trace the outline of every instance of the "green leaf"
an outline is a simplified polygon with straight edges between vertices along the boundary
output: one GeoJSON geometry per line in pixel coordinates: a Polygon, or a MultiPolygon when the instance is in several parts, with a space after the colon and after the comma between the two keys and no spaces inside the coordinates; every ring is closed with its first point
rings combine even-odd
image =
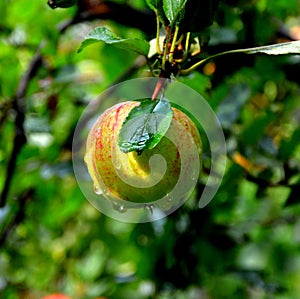
{"type": "Polygon", "coordinates": [[[231,50],[224,52],[219,53],[208,57],[201,60],[189,68],[180,72],[182,74],[187,74],[194,70],[201,65],[205,63],[209,60],[217,57],[229,54],[241,53],[250,54],[258,54],[260,53],[270,55],[281,55],[292,54],[299,55],[300,53],[300,41],[292,41],[294,42],[290,42],[275,44],[264,46],[250,48],[242,49],[231,50]]]}
{"type": "Polygon", "coordinates": [[[284,161],[288,160],[288,157],[293,155],[292,154],[296,151],[298,144],[299,146],[300,134],[300,128],[297,128],[293,133],[291,137],[287,139],[283,139],[280,146],[279,151],[279,155],[280,159],[284,161]]]}
{"type": "Polygon", "coordinates": [[[163,0],[163,7],[165,14],[168,19],[170,23],[173,23],[177,18],[179,14],[184,12],[184,8],[187,1],[188,0],[163,0]]]}
{"type": "Polygon", "coordinates": [[[250,48],[233,50],[228,51],[224,52],[208,57],[208,58],[212,58],[214,57],[223,55],[228,54],[238,53],[253,54],[261,53],[270,55],[274,55],[295,54],[300,54],[300,41],[292,41],[294,42],[290,42],[275,44],[264,46],[250,48]]]}
{"type": "Polygon", "coordinates": [[[166,26],[168,22],[168,21],[165,15],[163,7],[163,0],[146,0],[147,5],[154,11],[156,12],[159,18],[159,19],[164,26],[166,26]]]}
{"type": "Polygon", "coordinates": [[[121,49],[130,50],[142,55],[147,56],[149,49],[149,43],[145,40],[134,38],[123,39],[105,27],[97,27],[92,30],[85,38],[79,47],[78,52],[80,52],[86,47],[93,44],[100,42],[104,42],[107,44],[111,44],[121,49]]]}
{"type": "Polygon", "coordinates": [[[186,32],[190,32],[199,33],[205,28],[211,25],[213,22],[220,0],[207,0],[203,1],[195,0],[188,0],[185,7],[185,14],[183,19],[180,24],[181,29],[186,32]]]}
{"type": "Polygon", "coordinates": [[[122,151],[126,153],[133,151],[141,152],[145,149],[153,149],[160,141],[167,131],[171,123],[173,114],[170,103],[167,99],[161,98],[163,99],[157,100],[145,99],[141,101],[140,105],[132,109],[124,122],[119,134],[119,146],[122,151]]]}
{"type": "Polygon", "coordinates": [[[159,0],[146,0],[147,5],[153,10],[156,10],[157,9],[159,0]]]}
{"type": "Polygon", "coordinates": [[[264,46],[252,48],[241,50],[238,52],[249,54],[262,53],[270,55],[274,55],[293,54],[300,54],[300,41],[295,41],[291,42],[281,43],[277,44],[264,46]]]}

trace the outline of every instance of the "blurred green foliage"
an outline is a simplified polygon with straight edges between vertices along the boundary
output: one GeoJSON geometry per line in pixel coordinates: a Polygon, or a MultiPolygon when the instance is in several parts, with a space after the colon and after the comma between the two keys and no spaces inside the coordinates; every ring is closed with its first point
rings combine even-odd
{"type": "MultiPolygon", "coordinates": [[[[4,188],[9,160],[13,152],[16,117],[14,101],[18,87],[42,41],[45,45],[41,50],[42,62],[35,75],[30,80],[24,101],[26,142],[18,155],[5,206],[0,208],[0,295],[6,299],[37,299],[51,293],[64,293],[75,299],[90,299],[103,296],[111,299],[174,298],[277,298],[299,298],[300,290],[300,121],[299,56],[248,56],[240,54],[217,58],[189,76],[178,79],[203,94],[217,114],[223,126],[228,148],[228,164],[222,185],[212,202],[203,209],[198,209],[196,200],[191,200],[168,218],[157,222],[144,224],[127,224],[110,219],[96,210],[83,196],[74,177],[71,159],[71,147],[74,128],[85,106],[98,94],[119,80],[148,75],[147,66],[134,68],[137,56],[119,49],[99,44],[88,48],[80,54],[76,52],[84,36],[93,28],[100,25],[108,26],[118,35],[128,37],[154,38],[155,30],[147,32],[121,24],[116,20],[103,20],[97,18],[66,24],[76,14],[77,8],[51,10],[45,1],[1,0],[0,8],[0,191],[4,188]]],[[[207,51],[211,54],[231,49],[270,44],[300,38],[299,1],[243,0],[223,0],[219,6],[214,24],[206,30],[211,39],[207,51]]],[[[119,1],[114,2],[142,11],[148,9],[144,1],[119,1]]],[[[199,184],[198,192],[204,187],[199,184]]]]}

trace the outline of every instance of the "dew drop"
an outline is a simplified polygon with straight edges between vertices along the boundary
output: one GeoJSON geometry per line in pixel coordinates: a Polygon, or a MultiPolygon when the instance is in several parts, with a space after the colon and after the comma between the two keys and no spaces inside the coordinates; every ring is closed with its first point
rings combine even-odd
{"type": "Polygon", "coordinates": [[[97,195],[101,195],[103,193],[101,189],[96,185],[94,185],[93,189],[94,187],[94,191],[97,195]]]}
{"type": "Polygon", "coordinates": [[[120,170],[122,165],[120,159],[116,159],[114,165],[114,167],[118,170],[120,170]]]}
{"type": "Polygon", "coordinates": [[[167,200],[165,201],[171,202],[173,199],[172,195],[170,195],[169,193],[167,194],[165,199],[167,200]]]}
{"type": "Polygon", "coordinates": [[[110,195],[109,191],[105,188],[103,190],[104,196],[109,197],[110,195]]]}
{"type": "Polygon", "coordinates": [[[150,216],[153,216],[153,208],[154,208],[153,204],[147,204],[144,206],[147,211],[149,212],[150,216]]]}
{"type": "Polygon", "coordinates": [[[120,204],[116,202],[113,202],[113,208],[117,211],[121,213],[125,213],[127,210],[124,205],[120,204]]]}
{"type": "Polygon", "coordinates": [[[128,210],[122,205],[121,204],[118,210],[120,213],[124,213],[128,210]]]}

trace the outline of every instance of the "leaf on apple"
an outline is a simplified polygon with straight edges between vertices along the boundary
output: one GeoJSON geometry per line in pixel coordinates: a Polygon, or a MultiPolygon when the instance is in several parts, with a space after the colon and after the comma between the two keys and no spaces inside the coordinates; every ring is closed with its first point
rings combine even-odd
{"type": "Polygon", "coordinates": [[[105,27],[97,27],[92,30],[85,38],[81,44],[77,52],[81,52],[85,48],[90,45],[101,42],[105,42],[106,44],[110,44],[122,49],[129,50],[145,56],[149,55],[148,54],[150,45],[148,41],[142,39],[134,38],[129,38],[125,39],[120,37],[105,27]]]}
{"type": "Polygon", "coordinates": [[[122,151],[126,153],[133,151],[140,153],[145,149],[153,149],[161,140],[167,131],[172,121],[173,113],[171,106],[168,100],[163,98],[159,100],[144,99],[140,101],[140,105],[135,107],[131,110],[121,128],[119,135],[119,146],[122,151]]]}

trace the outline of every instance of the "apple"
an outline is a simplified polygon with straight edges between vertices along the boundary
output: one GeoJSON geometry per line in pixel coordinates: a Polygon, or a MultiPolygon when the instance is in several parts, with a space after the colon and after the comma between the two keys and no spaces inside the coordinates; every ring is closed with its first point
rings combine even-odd
{"type": "MultiPolygon", "coordinates": [[[[63,294],[59,293],[53,293],[55,294],[48,295],[42,298],[43,299],[71,299],[71,298],[63,294]]],[[[106,297],[96,297],[98,298],[93,298],[96,299],[109,299],[106,297]]]]}
{"type": "Polygon", "coordinates": [[[191,174],[191,168],[195,163],[199,163],[199,158],[202,151],[201,139],[197,128],[191,119],[183,112],[176,108],[172,108],[173,112],[172,120],[167,132],[157,145],[152,149],[144,149],[141,153],[133,152],[125,153],[121,151],[118,144],[119,140],[119,133],[124,122],[129,113],[132,109],[141,103],[137,101],[126,101],[115,105],[103,112],[98,118],[89,133],[86,144],[86,150],[84,159],[93,182],[95,192],[115,201],[122,200],[129,202],[145,204],[159,200],[170,193],[177,183],[179,179],[181,170],[186,172],[182,175],[188,179],[191,174]],[[184,155],[184,163],[188,163],[191,167],[182,168],[183,160],[184,155]],[[192,147],[196,148],[196,155],[191,153],[192,147]]]}
{"type": "Polygon", "coordinates": [[[71,298],[63,294],[59,293],[54,293],[56,294],[52,294],[44,297],[41,299],[71,299],[71,298]]]}

